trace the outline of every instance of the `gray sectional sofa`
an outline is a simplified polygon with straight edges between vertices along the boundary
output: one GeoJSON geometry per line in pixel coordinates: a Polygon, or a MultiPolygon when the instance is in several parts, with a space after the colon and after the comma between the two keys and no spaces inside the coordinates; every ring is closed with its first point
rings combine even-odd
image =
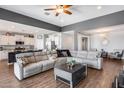
{"type": "Polygon", "coordinates": [[[77,51],[72,51],[70,52],[72,56],[70,57],[67,56],[67,55],[64,57],[58,57],[57,53],[56,51],[48,52],[43,52],[39,51],[41,52],[34,52],[24,53],[16,54],[16,62],[14,64],[14,73],[16,77],[20,80],[21,80],[28,77],[39,73],[50,69],[57,65],[65,63],[70,60],[76,60],[74,61],[81,63],[85,63],[89,65],[87,66],[98,69],[102,69],[102,58],[99,57],[99,53],[97,52],[93,52],[79,51],[81,52],[77,51]]]}

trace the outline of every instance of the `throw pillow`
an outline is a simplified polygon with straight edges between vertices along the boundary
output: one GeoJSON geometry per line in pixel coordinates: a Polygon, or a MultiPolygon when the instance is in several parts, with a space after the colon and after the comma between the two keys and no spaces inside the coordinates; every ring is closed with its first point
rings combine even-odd
{"type": "Polygon", "coordinates": [[[23,57],[21,57],[22,63],[24,65],[28,64],[29,62],[27,58],[23,57]]]}
{"type": "Polygon", "coordinates": [[[71,54],[69,50],[57,50],[57,53],[58,57],[71,57],[71,54]],[[64,52],[64,53],[63,54],[63,52],[64,52]]]}

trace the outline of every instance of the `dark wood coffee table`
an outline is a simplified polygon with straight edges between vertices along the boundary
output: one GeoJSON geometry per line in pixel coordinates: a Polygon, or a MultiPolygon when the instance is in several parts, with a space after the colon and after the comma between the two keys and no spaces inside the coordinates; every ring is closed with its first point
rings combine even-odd
{"type": "Polygon", "coordinates": [[[85,64],[77,63],[71,68],[73,69],[68,68],[67,64],[62,64],[54,67],[54,72],[55,80],[59,80],[65,82],[63,83],[69,84],[71,88],[76,86],[80,81],[80,80],[84,79],[87,75],[87,65],[85,64]]]}

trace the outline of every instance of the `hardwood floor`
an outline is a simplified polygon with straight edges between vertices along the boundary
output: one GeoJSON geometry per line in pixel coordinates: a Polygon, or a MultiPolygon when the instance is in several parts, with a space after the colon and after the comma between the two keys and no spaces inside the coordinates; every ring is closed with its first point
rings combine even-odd
{"type": "MultiPolygon", "coordinates": [[[[55,81],[54,78],[53,69],[41,73],[25,79],[21,81],[17,80],[14,75],[13,72],[13,65],[7,65],[7,63],[6,61],[2,61],[1,63],[0,61],[0,88],[17,88],[15,87],[20,88],[68,88],[69,86],[59,81],[55,81]]],[[[97,70],[89,68],[88,69],[88,76],[77,85],[76,88],[110,88],[115,75],[117,75],[122,68],[123,64],[123,61],[117,60],[110,60],[106,59],[108,60],[104,60],[103,65],[103,70],[97,70]]]]}

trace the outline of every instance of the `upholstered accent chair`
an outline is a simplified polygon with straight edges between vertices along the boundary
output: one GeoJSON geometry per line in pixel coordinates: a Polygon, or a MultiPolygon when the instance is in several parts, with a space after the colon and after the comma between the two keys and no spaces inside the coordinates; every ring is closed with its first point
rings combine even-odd
{"type": "Polygon", "coordinates": [[[122,59],[122,58],[124,54],[124,50],[116,50],[118,49],[114,50],[114,52],[110,53],[109,56],[110,58],[115,59],[122,59]]]}

